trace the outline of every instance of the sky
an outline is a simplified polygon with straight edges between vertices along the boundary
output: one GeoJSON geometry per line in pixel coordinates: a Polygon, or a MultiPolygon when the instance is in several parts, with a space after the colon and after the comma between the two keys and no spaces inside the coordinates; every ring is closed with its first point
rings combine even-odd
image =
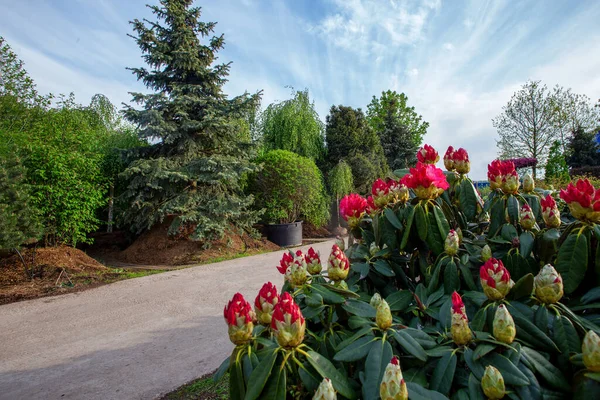
{"type": "MultiPolygon", "coordinates": [[[[303,89],[307,87],[323,122],[331,105],[347,105],[365,110],[372,97],[388,89],[406,93],[410,102],[430,125],[424,142],[434,146],[443,155],[449,145],[465,148],[470,153],[473,179],[486,179],[487,164],[497,156],[496,133],[491,121],[526,80],[540,80],[549,87],[559,85],[597,100],[600,96],[600,3],[595,0],[492,1],[474,0],[200,0],[195,4],[202,7],[204,21],[218,21],[215,33],[225,35],[226,46],[219,54],[218,62],[232,62],[226,93],[231,96],[263,90],[262,106],[290,98],[290,88],[303,89]]],[[[73,93],[79,102],[86,105],[95,93],[105,94],[114,104],[129,103],[131,91],[147,91],[125,67],[142,67],[141,52],[131,37],[130,19],[153,18],[145,5],[159,0],[0,0],[0,32],[20,57],[42,93],[73,93]]]]}

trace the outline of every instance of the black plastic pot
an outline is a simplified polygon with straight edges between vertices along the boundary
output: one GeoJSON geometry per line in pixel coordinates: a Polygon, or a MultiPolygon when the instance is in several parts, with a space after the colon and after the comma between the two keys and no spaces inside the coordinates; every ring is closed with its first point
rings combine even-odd
{"type": "Polygon", "coordinates": [[[265,225],[265,233],[268,240],[280,246],[285,247],[301,245],[302,243],[302,221],[297,221],[297,222],[285,224],[269,224],[265,225]]]}

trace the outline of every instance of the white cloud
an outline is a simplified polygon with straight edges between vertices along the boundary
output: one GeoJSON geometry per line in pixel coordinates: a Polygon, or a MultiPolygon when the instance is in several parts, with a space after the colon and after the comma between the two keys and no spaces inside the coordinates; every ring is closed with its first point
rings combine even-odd
{"type": "Polygon", "coordinates": [[[419,70],[417,68],[413,68],[407,71],[407,75],[410,77],[417,77],[419,73],[419,70]]]}
{"type": "Polygon", "coordinates": [[[448,42],[443,44],[443,48],[448,51],[450,51],[454,50],[454,45],[451,43],[448,42]]]}

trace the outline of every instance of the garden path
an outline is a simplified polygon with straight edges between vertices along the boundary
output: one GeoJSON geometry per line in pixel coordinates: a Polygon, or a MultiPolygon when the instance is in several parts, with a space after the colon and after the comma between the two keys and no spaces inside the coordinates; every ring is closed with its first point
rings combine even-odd
{"type": "MultiPolygon", "coordinates": [[[[223,316],[223,307],[238,290],[252,303],[263,282],[271,281],[279,287],[284,282],[276,267],[283,252],[280,251],[194,267],[123,281],[81,292],[21,302],[0,306],[0,399],[153,399],[217,368],[233,347],[228,338],[223,316]]],[[[335,241],[331,240],[311,245],[326,259],[335,241]]]]}

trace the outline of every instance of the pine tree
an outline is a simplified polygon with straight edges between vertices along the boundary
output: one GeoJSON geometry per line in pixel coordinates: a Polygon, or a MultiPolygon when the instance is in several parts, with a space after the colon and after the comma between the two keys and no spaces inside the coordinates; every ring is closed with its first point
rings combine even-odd
{"type": "Polygon", "coordinates": [[[600,161],[599,151],[600,153],[600,147],[596,141],[594,132],[586,132],[582,127],[578,127],[572,134],[569,142],[568,149],[570,155],[567,158],[567,163],[570,168],[576,168],[594,166],[599,165],[600,161]]]}
{"type": "Polygon", "coordinates": [[[564,154],[562,152],[562,146],[561,142],[557,140],[553,144],[550,149],[547,164],[545,170],[545,179],[548,180],[556,179],[561,180],[568,180],[569,176],[569,169],[566,162],[564,154]]]}
{"type": "Polygon", "coordinates": [[[383,120],[383,129],[380,134],[381,144],[389,166],[393,170],[412,167],[416,164],[416,155],[418,147],[415,143],[414,138],[407,126],[401,124],[398,119],[389,110],[383,120]]]}
{"type": "Polygon", "coordinates": [[[142,105],[141,110],[128,106],[124,114],[128,120],[139,126],[139,137],[156,144],[138,150],[138,158],[124,171],[123,176],[129,180],[129,185],[122,197],[131,205],[124,215],[124,222],[130,224],[135,231],[140,232],[167,218],[173,218],[168,234],[178,234],[193,227],[191,238],[204,241],[221,237],[229,227],[248,230],[257,219],[257,214],[249,209],[253,199],[244,195],[240,186],[240,176],[254,168],[249,161],[253,154],[253,147],[249,140],[242,140],[239,121],[253,111],[261,95],[243,95],[230,99],[223,93],[223,86],[229,73],[230,63],[215,65],[216,54],[224,45],[224,35],[213,36],[215,22],[200,22],[201,8],[192,6],[193,0],[161,0],[159,6],[149,6],[159,22],[135,20],[131,22],[137,43],[149,68],[130,68],[138,79],[155,92],[150,94],[132,93],[134,102],[142,105]]]}

